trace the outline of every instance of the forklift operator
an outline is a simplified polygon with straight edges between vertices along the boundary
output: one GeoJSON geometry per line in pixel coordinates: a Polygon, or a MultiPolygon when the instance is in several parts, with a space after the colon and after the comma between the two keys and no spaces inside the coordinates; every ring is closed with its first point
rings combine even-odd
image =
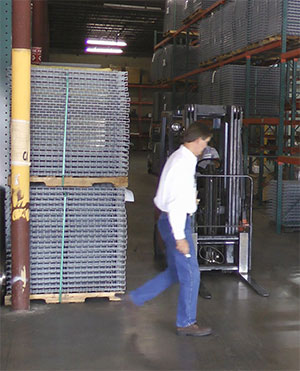
{"type": "Polygon", "coordinates": [[[168,265],[167,269],[132,292],[127,296],[128,300],[139,306],[152,299],[169,287],[171,284],[179,282],[180,288],[178,301],[176,325],[177,329],[177,335],[202,336],[211,334],[211,329],[207,327],[200,327],[196,322],[198,294],[200,282],[200,273],[192,237],[191,216],[197,209],[195,175],[197,159],[206,147],[212,136],[212,130],[203,123],[195,122],[189,126],[184,135],[183,143],[168,159],[162,171],[157,192],[155,197],[154,202],[161,212],[158,222],[158,227],[165,244],[168,265]]]}

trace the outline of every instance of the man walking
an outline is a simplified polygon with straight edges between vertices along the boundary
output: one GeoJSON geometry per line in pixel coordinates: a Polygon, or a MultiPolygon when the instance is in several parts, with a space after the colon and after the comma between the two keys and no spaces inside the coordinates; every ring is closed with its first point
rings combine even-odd
{"type": "Polygon", "coordinates": [[[196,320],[198,295],[200,280],[200,273],[195,249],[192,237],[191,216],[197,209],[196,196],[195,171],[198,157],[206,147],[212,135],[211,129],[203,123],[197,122],[189,126],[184,135],[184,143],[168,159],[163,169],[154,202],[161,212],[158,222],[159,230],[166,247],[167,269],[135,290],[130,292],[128,299],[136,305],[140,306],[158,295],[174,283],[179,282],[180,288],[178,301],[176,325],[177,329],[177,335],[202,336],[211,334],[211,329],[207,327],[200,327],[196,320]]]}

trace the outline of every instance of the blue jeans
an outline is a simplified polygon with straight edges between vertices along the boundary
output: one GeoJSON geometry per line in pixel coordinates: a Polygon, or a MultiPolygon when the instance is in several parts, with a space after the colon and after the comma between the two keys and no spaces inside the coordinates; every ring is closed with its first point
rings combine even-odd
{"type": "Polygon", "coordinates": [[[189,244],[191,257],[188,258],[176,249],[176,244],[168,218],[167,213],[162,213],[158,221],[158,227],[165,244],[168,266],[166,270],[147,282],[137,289],[130,292],[130,296],[132,300],[136,305],[140,306],[158,295],[173,284],[179,282],[180,288],[178,301],[176,325],[179,327],[185,327],[195,323],[196,321],[198,294],[200,282],[200,273],[193,241],[192,237],[191,220],[190,216],[187,216],[185,231],[186,238],[189,244]]]}

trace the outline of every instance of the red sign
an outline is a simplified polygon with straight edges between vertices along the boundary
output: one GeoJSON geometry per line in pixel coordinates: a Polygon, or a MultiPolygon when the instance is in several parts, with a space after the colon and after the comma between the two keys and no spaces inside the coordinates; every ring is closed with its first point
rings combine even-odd
{"type": "Polygon", "coordinates": [[[42,47],[32,47],[31,50],[31,60],[32,64],[40,64],[42,60],[42,47]]]}

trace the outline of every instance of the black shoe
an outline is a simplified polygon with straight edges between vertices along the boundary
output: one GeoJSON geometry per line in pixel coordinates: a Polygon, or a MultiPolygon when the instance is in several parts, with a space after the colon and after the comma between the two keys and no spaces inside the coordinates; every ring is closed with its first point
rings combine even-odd
{"type": "Polygon", "coordinates": [[[196,323],[186,327],[177,327],[177,335],[180,336],[193,336],[197,337],[210,335],[212,333],[212,329],[208,327],[199,327],[197,323],[196,323]]]}

